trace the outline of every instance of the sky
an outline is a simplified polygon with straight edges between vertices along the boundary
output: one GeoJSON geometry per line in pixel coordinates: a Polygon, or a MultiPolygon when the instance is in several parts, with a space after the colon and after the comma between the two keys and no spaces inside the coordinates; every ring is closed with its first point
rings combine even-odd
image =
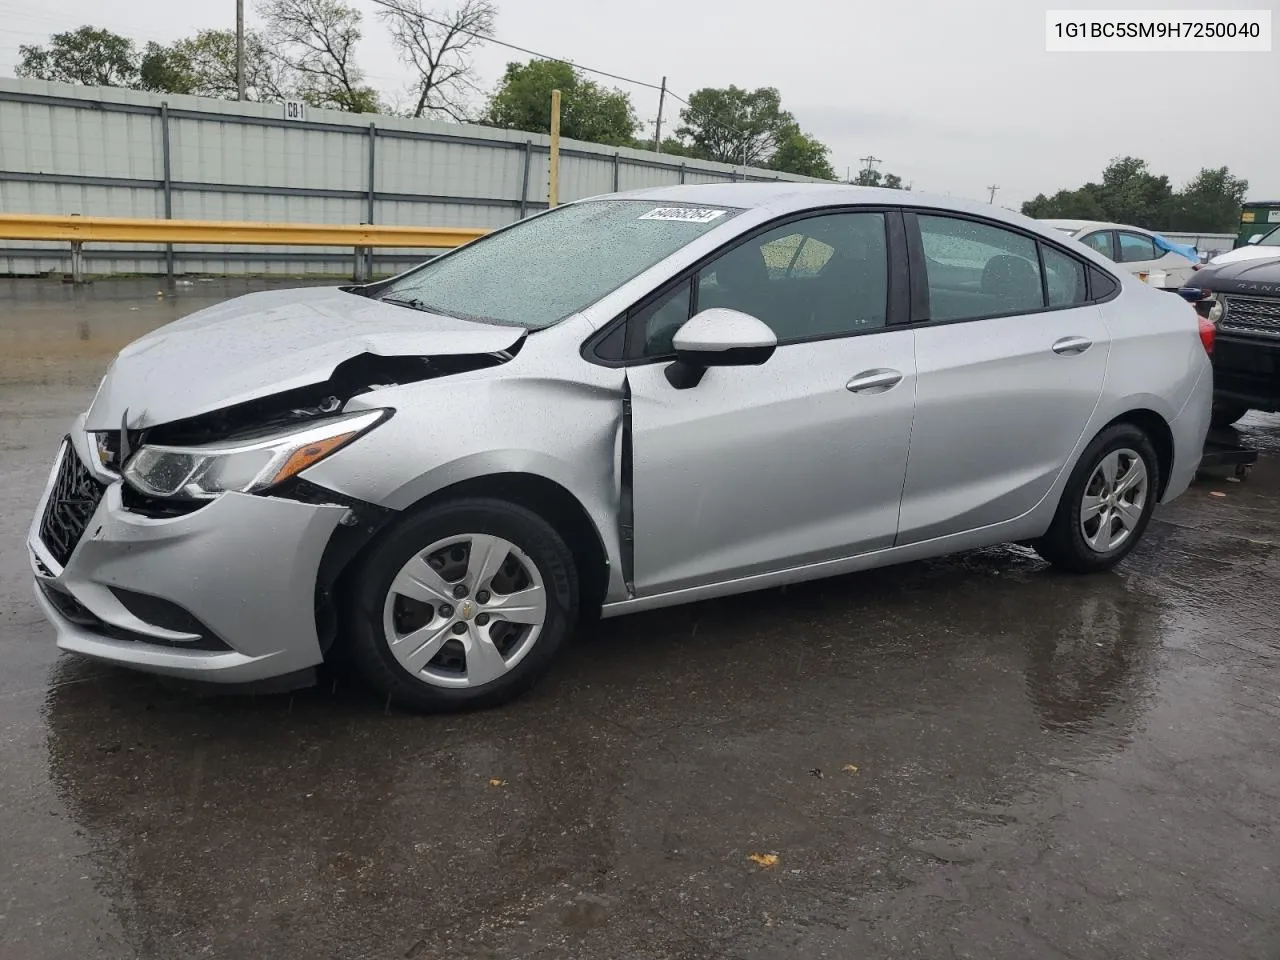
{"type": "MultiPolygon", "coordinates": [[[[880,157],[879,170],[898,173],[917,190],[988,200],[990,185],[997,185],[996,203],[1014,208],[1034,196],[1096,180],[1111,157],[1134,154],[1180,186],[1203,167],[1226,166],[1249,181],[1252,199],[1280,199],[1280,39],[1271,53],[1046,53],[1044,9],[1161,8],[1170,3],[989,0],[809,0],[801,5],[752,0],[498,0],[497,38],[575,63],[656,84],[666,75],[670,88],[683,96],[703,86],[776,87],[804,130],[829,145],[835,171],[857,170],[865,156],[880,157]]],[[[43,0],[0,0],[0,75],[11,75],[20,43],[43,43],[50,33],[93,23],[138,40],[170,41],[205,27],[234,27],[235,0],[43,0]]],[[[356,51],[371,83],[390,95],[402,89],[412,75],[400,65],[371,0],[347,0],[365,14],[365,35],[356,51]]],[[[494,87],[507,61],[528,59],[490,43],[474,57],[485,90],[494,87]]],[[[657,113],[657,91],[604,80],[630,93],[640,119],[651,122],[657,113]]],[[[1205,9],[1276,8],[1277,0],[1197,0],[1184,6],[1205,9]]],[[[250,26],[255,24],[254,0],[245,0],[250,26]]],[[[679,105],[668,100],[665,128],[679,105]]],[[[436,0],[435,9],[447,9],[453,0],[436,0]]]]}

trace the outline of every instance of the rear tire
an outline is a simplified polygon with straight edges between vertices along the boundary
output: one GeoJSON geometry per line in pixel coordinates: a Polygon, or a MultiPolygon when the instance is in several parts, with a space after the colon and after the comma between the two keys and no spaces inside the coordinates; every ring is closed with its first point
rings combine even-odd
{"type": "Polygon", "coordinates": [[[500,500],[475,498],[446,502],[409,515],[373,544],[350,582],[343,611],[344,641],[351,660],[363,678],[391,702],[419,712],[443,712],[492,706],[511,700],[530,688],[546,669],[576,622],[579,598],[578,577],[572,553],[555,529],[529,509],[500,500]]]}
{"type": "Polygon", "coordinates": [[[1211,426],[1221,428],[1233,425],[1247,414],[1251,408],[1237,403],[1222,403],[1214,402],[1211,413],[1211,426]]]}
{"type": "Polygon", "coordinates": [[[1091,573],[1107,570],[1119,563],[1137,544],[1149,523],[1160,486],[1159,460],[1147,435],[1134,424],[1122,423],[1107,428],[1087,447],[1070,476],[1049,531],[1031,544],[1038,554],[1058,568],[1072,573],[1091,573]]]}

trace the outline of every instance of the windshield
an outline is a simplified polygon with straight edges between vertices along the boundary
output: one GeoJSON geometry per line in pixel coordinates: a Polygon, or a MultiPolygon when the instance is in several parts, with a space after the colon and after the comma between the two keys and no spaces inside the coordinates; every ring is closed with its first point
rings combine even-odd
{"type": "Polygon", "coordinates": [[[636,200],[600,200],[571,204],[525,221],[421,267],[391,284],[379,297],[419,309],[460,318],[535,329],[545,328],[583,309],[700,236],[728,221],[738,210],[721,207],[714,208],[636,200]]]}
{"type": "Polygon", "coordinates": [[[1273,246],[1280,247],[1280,227],[1277,227],[1265,236],[1258,242],[1257,246],[1273,246]]]}

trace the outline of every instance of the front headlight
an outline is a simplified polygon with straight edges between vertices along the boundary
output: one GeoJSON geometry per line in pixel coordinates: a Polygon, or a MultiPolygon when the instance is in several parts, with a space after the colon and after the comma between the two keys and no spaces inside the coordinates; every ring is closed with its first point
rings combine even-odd
{"type": "Polygon", "coordinates": [[[1211,301],[1206,318],[1216,326],[1225,314],[1226,308],[1225,299],[1214,292],[1209,298],[1211,301]]]}
{"type": "Polygon", "coordinates": [[[283,433],[212,444],[186,447],[144,444],[128,461],[122,474],[132,487],[149,496],[184,499],[210,499],[229,491],[249,493],[263,490],[290,478],[330,455],[380,422],[388,413],[383,410],[375,410],[308,423],[283,433]]]}

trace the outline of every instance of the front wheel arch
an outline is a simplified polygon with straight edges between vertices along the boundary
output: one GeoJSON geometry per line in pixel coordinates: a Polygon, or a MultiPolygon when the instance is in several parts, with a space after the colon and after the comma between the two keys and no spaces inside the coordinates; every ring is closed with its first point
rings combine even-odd
{"type": "Polygon", "coordinates": [[[608,555],[600,532],[581,501],[562,485],[539,474],[520,472],[508,472],[483,475],[456,482],[431,493],[409,506],[403,513],[419,512],[448,501],[466,498],[488,498],[512,503],[532,511],[558,531],[573,553],[579,576],[580,608],[583,616],[589,617],[599,610],[607,591],[609,576],[608,555]]]}

